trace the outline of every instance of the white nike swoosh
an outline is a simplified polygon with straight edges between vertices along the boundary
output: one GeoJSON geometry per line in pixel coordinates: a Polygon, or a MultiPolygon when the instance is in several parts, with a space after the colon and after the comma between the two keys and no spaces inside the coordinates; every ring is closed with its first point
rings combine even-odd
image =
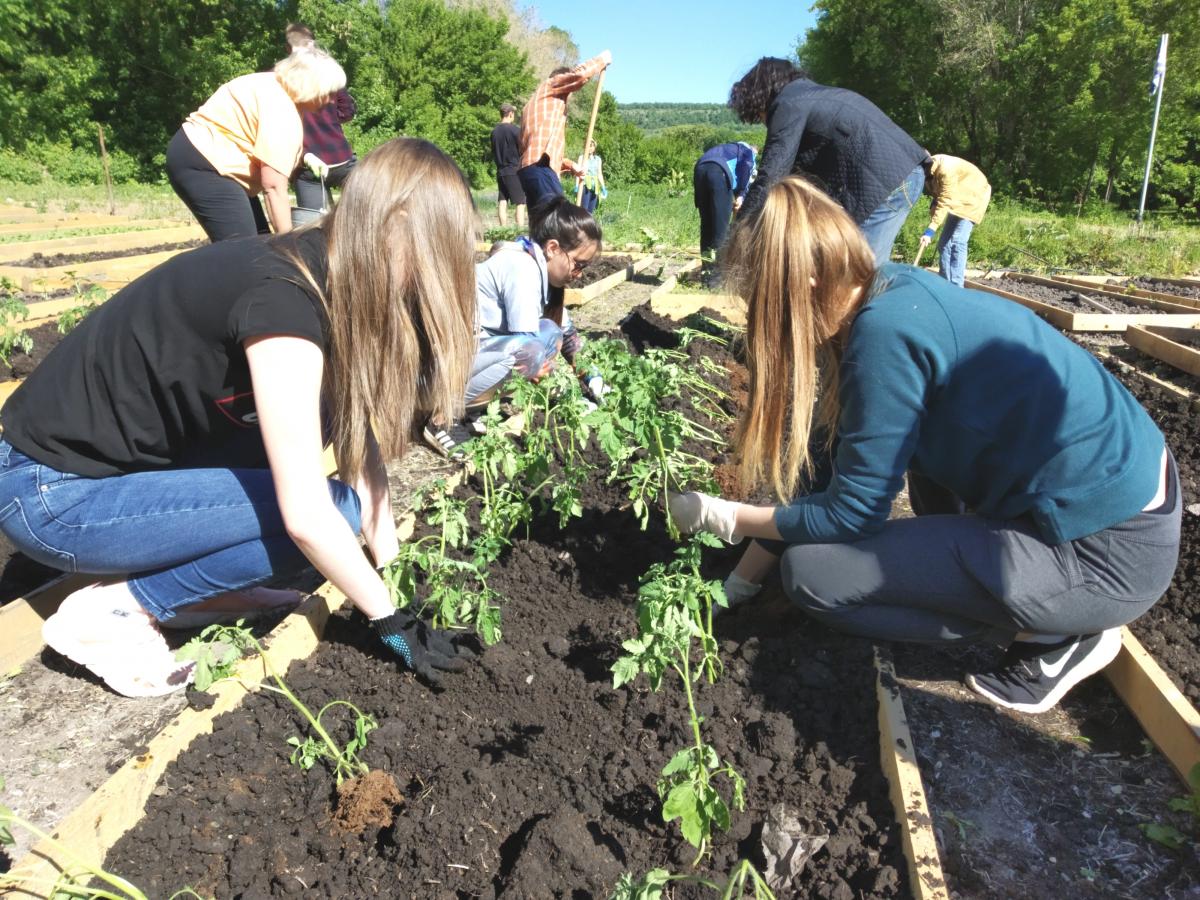
{"type": "Polygon", "coordinates": [[[1080,643],[1080,639],[1076,639],[1067,649],[1066,653],[1057,662],[1049,664],[1043,659],[1039,659],[1039,664],[1042,674],[1049,678],[1057,678],[1061,673],[1080,643]]]}

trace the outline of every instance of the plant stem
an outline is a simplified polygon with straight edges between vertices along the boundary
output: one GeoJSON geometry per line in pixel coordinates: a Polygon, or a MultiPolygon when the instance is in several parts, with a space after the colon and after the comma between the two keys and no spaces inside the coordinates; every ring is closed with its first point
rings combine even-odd
{"type": "MultiPolygon", "coordinates": [[[[0,822],[20,827],[41,841],[49,842],[61,857],[67,860],[70,865],[84,870],[120,891],[124,892],[125,897],[96,889],[82,888],[78,889],[87,892],[84,896],[98,897],[107,900],[148,900],[148,896],[120,876],[111,874],[99,867],[83,861],[73,853],[60,841],[26,820],[10,813],[0,815],[0,822]]],[[[0,885],[6,884],[13,873],[0,877],[0,885]]],[[[67,875],[67,870],[62,868],[63,875],[67,875]]],[[[32,883],[32,881],[23,881],[22,883],[32,883]]]]}

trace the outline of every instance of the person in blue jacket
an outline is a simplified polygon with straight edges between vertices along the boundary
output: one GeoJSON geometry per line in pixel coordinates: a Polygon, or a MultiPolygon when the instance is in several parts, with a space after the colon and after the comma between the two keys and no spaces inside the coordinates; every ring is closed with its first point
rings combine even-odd
{"type": "Polygon", "coordinates": [[[1169,587],[1178,558],[1182,506],[1177,471],[1163,436],[1142,407],[1095,357],[1019,305],[901,264],[877,265],[866,241],[847,214],[815,185],[791,175],[769,188],[760,217],[737,225],[725,253],[740,294],[748,301],[747,354],[751,388],[736,437],[743,487],[767,483],[785,503],[759,507],[694,493],[670,496],[669,510],[682,530],[707,530],[728,541],[757,537],[725,585],[732,602],[748,598],[780,557],[783,591],[815,618],[841,630],[874,639],[924,642],[990,640],[1009,646],[996,670],[969,674],[967,685],[997,705],[1029,713],[1048,710],[1082,679],[1104,668],[1120,652],[1120,628],[1148,610],[1169,587]],[[915,518],[888,518],[906,477],[915,518]]]}
{"type": "Polygon", "coordinates": [[[732,213],[740,208],[751,183],[756,166],[757,148],[744,142],[730,142],[717,145],[706,151],[695,164],[693,175],[694,203],[700,214],[700,254],[707,259],[713,259],[725,241],[732,213]]]}

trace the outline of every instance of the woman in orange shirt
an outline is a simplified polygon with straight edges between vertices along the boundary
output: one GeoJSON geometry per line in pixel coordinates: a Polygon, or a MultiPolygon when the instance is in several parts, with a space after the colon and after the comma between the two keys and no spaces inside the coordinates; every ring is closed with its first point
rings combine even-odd
{"type": "Polygon", "coordinates": [[[264,193],[269,220],[277,235],[291,230],[288,182],[301,158],[303,143],[302,112],[320,109],[347,83],[343,68],[325,52],[314,48],[310,52],[294,54],[276,64],[273,71],[241,76],[221,86],[199,109],[191,114],[171,140],[166,155],[167,175],[175,191],[190,209],[213,242],[260,233],[269,230],[256,196],[264,193]]]}

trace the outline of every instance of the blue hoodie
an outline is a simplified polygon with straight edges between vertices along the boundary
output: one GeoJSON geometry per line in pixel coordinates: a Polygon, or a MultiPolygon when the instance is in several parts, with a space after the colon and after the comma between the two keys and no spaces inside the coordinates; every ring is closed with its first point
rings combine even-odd
{"type": "Polygon", "coordinates": [[[708,162],[718,163],[722,168],[727,178],[732,192],[738,197],[744,197],[749,188],[756,165],[756,156],[751,146],[743,142],[731,142],[718,145],[705,152],[698,161],[697,165],[708,162]]]}
{"type": "Polygon", "coordinates": [[[1094,357],[1020,305],[990,294],[960,288],[930,273],[897,263],[881,267],[877,291],[853,321],[841,366],[841,410],[832,477],[825,487],[776,510],[775,521],[783,539],[791,543],[844,542],[862,538],[881,529],[909,468],[954,492],[980,516],[1009,520],[1028,515],[1046,542],[1057,544],[1098,532],[1138,514],[1156,492],[1164,438],[1143,408],[1094,357]]]}

